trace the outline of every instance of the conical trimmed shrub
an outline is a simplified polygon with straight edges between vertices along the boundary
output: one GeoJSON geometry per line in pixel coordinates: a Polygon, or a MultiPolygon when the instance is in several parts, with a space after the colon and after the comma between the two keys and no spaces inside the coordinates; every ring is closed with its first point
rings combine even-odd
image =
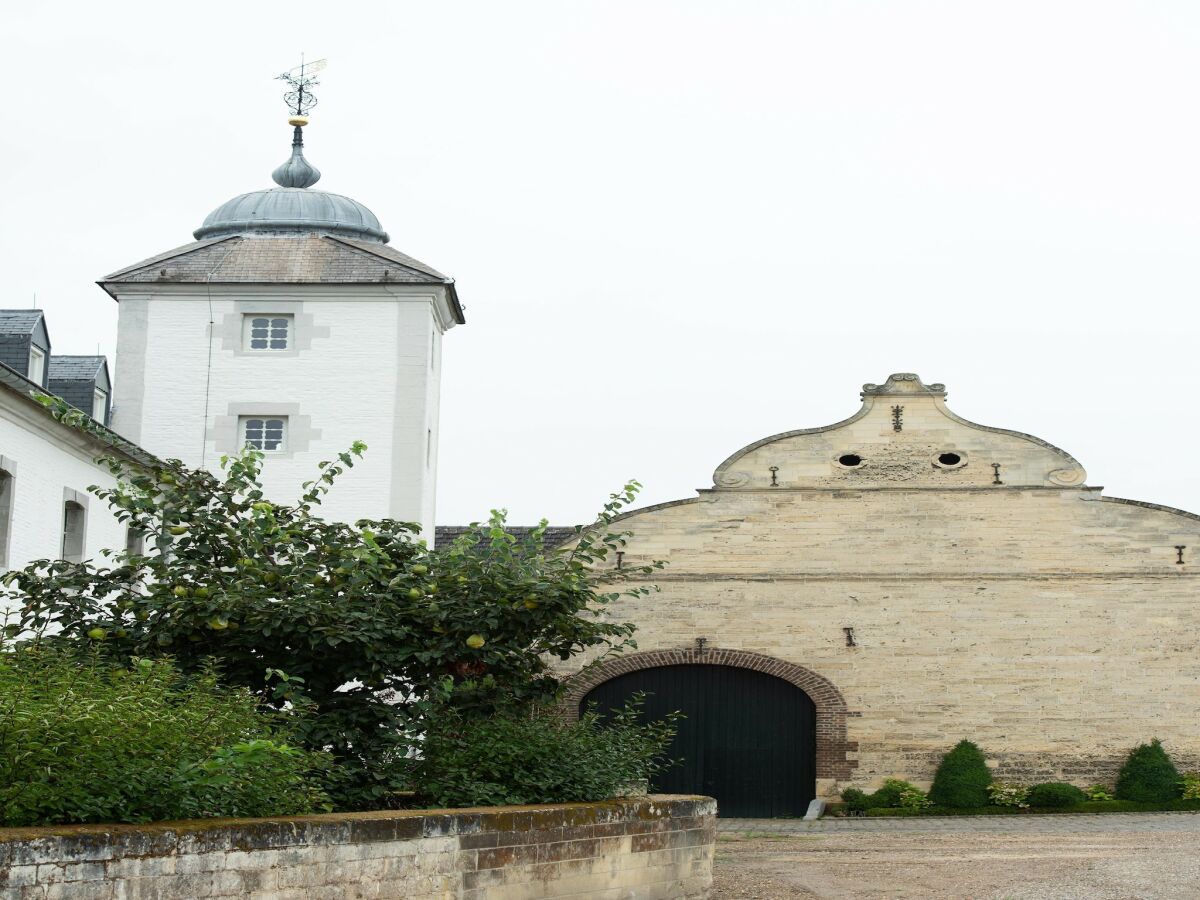
{"type": "Polygon", "coordinates": [[[1116,782],[1115,795],[1118,799],[1142,802],[1163,802],[1175,799],[1180,795],[1180,776],[1177,769],[1157,739],[1153,739],[1150,743],[1140,745],[1131,752],[1121,769],[1116,782]]]}
{"type": "Polygon", "coordinates": [[[989,802],[987,789],[992,777],[982,753],[975,744],[967,740],[962,740],[944,756],[938,767],[928,797],[935,805],[958,808],[975,808],[987,806],[989,802]]]}

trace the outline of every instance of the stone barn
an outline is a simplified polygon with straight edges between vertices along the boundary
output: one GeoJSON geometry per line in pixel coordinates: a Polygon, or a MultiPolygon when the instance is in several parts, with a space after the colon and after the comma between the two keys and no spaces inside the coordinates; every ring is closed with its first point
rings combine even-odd
{"type": "Polygon", "coordinates": [[[676,749],[686,762],[662,779],[661,789],[716,795],[724,815],[800,815],[814,796],[832,798],[845,786],[871,787],[892,776],[927,784],[941,755],[962,737],[977,741],[1003,780],[1067,780],[1082,785],[1111,778],[1131,746],[1158,736],[1182,768],[1200,768],[1200,662],[1197,658],[1200,517],[1170,507],[1104,496],[1070,454],[1029,434],[967,422],[947,408],[945,386],[898,374],[863,389],[861,410],[838,424],[777,434],[737,451],[716,468],[712,486],[692,498],[632,511],[618,524],[631,532],[623,565],[665,560],[667,567],[650,578],[661,592],[618,602],[611,615],[637,624],[638,649],[573,675],[566,700],[572,713],[593,702],[603,710],[645,690],[649,712],[685,711],[676,749]]]}

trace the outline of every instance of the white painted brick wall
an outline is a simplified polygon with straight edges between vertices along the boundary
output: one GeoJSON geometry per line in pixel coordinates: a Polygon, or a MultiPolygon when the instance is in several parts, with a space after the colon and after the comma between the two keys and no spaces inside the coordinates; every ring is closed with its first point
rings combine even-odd
{"type": "MultiPolygon", "coordinates": [[[[16,463],[11,533],[8,560],[9,568],[21,568],[33,560],[59,557],[62,543],[64,487],[86,495],[89,485],[113,486],[115,481],[106,468],[94,463],[94,457],[100,450],[83,443],[66,428],[53,420],[44,412],[3,391],[0,395],[0,454],[16,463]]],[[[88,495],[85,557],[98,558],[100,550],[106,548],[124,549],[126,528],[110,514],[106,502],[88,495]]]]}
{"type": "Polygon", "coordinates": [[[215,469],[221,454],[204,434],[234,403],[296,403],[318,433],[307,450],[266,461],[263,487],[270,498],[287,503],[300,494],[300,485],[316,475],[318,461],[330,459],[358,439],[369,445],[365,457],[346,475],[322,507],[327,518],[345,520],[391,517],[421,522],[431,535],[434,513],[440,348],[436,367],[430,365],[431,346],[442,339],[434,295],[393,285],[307,291],[296,286],[215,290],[212,299],[192,286],[164,286],[146,295],[123,297],[116,364],[114,429],[156,454],[215,469]],[[218,332],[227,315],[238,314],[238,302],[271,300],[301,301],[316,334],[328,330],[295,356],[245,355],[224,347],[219,337],[209,341],[210,315],[218,332]],[[433,433],[433,456],[427,461],[428,431],[433,433]]]}

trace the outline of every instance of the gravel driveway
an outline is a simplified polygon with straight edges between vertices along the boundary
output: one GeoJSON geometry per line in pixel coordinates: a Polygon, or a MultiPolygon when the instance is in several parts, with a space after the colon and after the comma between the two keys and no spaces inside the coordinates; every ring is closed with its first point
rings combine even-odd
{"type": "Polygon", "coordinates": [[[1200,814],[1150,814],[1146,815],[1005,817],[981,824],[979,819],[925,820],[926,829],[918,829],[910,819],[897,829],[882,821],[849,829],[800,827],[800,823],[753,822],[750,830],[729,830],[730,820],[720,820],[713,898],[928,898],[932,900],[1135,900],[1200,900],[1200,814]],[[792,833],[778,833],[791,825],[792,833]]]}

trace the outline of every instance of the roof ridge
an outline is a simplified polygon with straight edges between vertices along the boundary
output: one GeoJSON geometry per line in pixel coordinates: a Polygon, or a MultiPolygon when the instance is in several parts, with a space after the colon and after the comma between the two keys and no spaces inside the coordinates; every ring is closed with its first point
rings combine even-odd
{"type": "Polygon", "coordinates": [[[323,238],[342,244],[352,250],[384,261],[393,265],[398,265],[420,274],[437,278],[444,283],[450,283],[451,279],[429,266],[393,248],[387,248],[393,253],[403,258],[407,263],[397,259],[374,251],[356,241],[331,234],[322,234],[323,238]]]}
{"type": "Polygon", "coordinates": [[[229,235],[205,239],[180,246],[138,262],[105,276],[100,280],[101,284],[123,277],[137,274],[143,270],[157,264],[171,259],[183,257],[223,242],[244,239],[239,235],[229,235]]]}

